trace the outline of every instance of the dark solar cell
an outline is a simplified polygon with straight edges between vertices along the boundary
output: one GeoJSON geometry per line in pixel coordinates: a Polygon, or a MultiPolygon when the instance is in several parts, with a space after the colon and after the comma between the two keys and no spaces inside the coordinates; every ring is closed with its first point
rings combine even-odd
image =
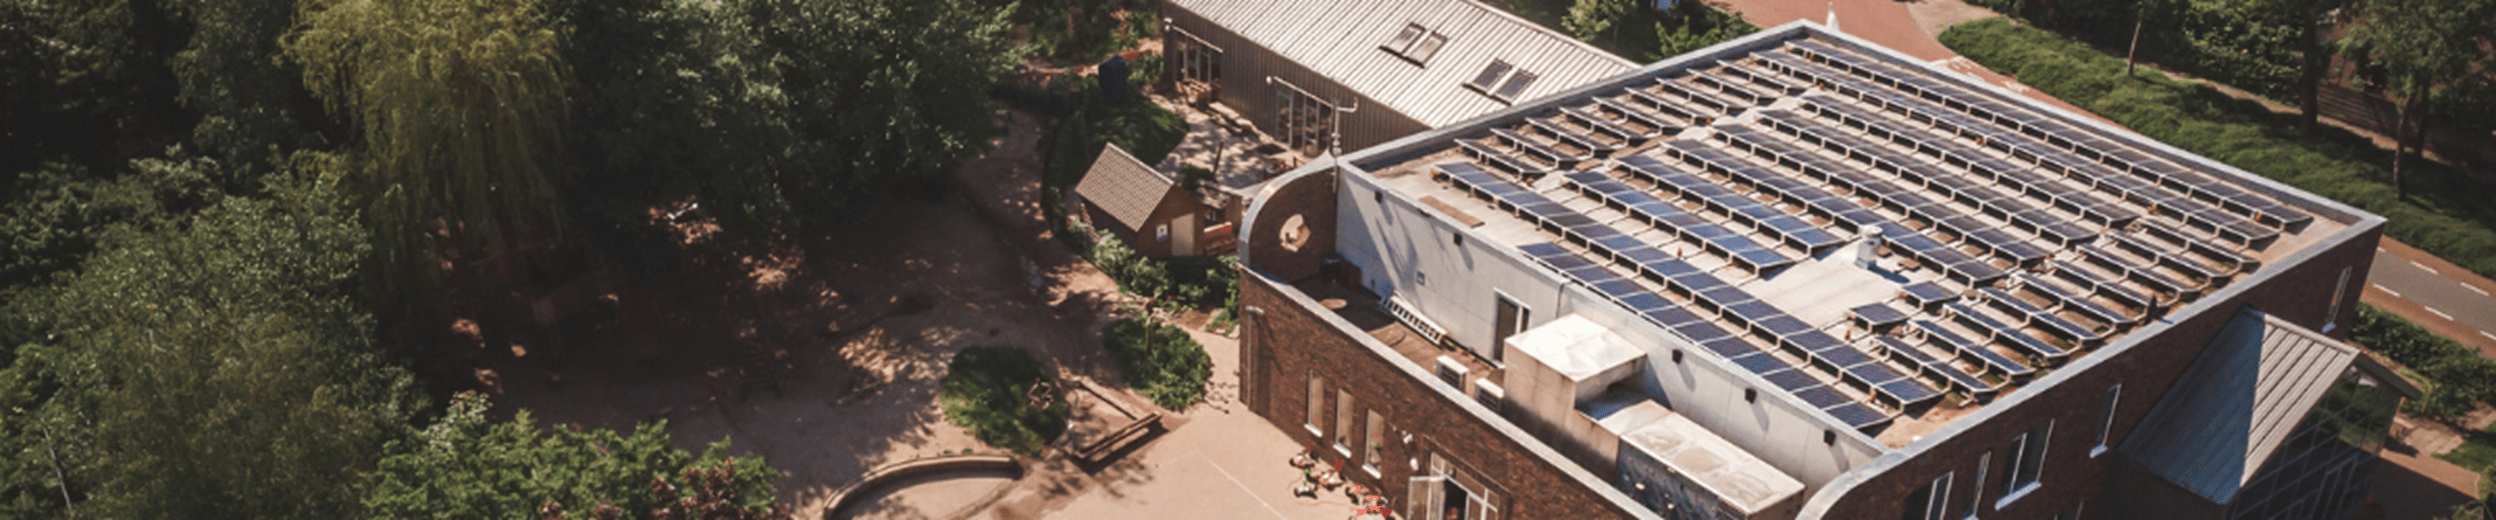
{"type": "Polygon", "coordinates": [[[1616,299],[1635,294],[1647,294],[1649,291],[1633,282],[1626,280],[1614,280],[1591,285],[1597,292],[1616,299]]]}
{"type": "Polygon", "coordinates": [[[1990,371],[2012,377],[2024,376],[2033,373],[2033,369],[2025,364],[1995,352],[1982,345],[1950,331],[1934,323],[1925,321],[1915,321],[1910,324],[1930,342],[1949,348],[1961,356],[1972,358],[1980,365],[1984,366],[1990,371]]]}
{"type": "Polygon", "coordinates": [[[1887,305],[1876,303],[1853,308],[1847,311],[1849,316],[1854,319],[1859,320],[1872,327],[1878,327],[1890,325],[1902,322],[1908,319],[1907,315],[1887,305]]]}
{"type": "Polygon", "coordinates": [[[1729,317],[1743,323],[1755,326],[1759,325],[1761,321],[1773,317],[1784,316],[1784,313],[1773,306],[1757,300],[1751,300],[1746,302],[1725,304],[1725,310],[1729,317]]]}
{"type": "Polygon", "coordinates": [[[1807,374],[1794,370],[1785,370],[1764,373],[1760,375],[1777,387],[1788,390],[1795,390],[1823,386],[1824,384],[1807,374]]]}
{"type": "Polygon", "coordinates": [[[2054,299],[2060,307],[2089,317],[2098,321],[2115,324],[2127,324],[2135,322],[2135,318],[2099,304],[2058,284],[2034,275],[2022,273],[2019,276],[2023,286],[2054,299]]]}
{"type": "Polygon", "coordinates": [[[1714,307],[1725,308],[1737,304],[1750,301],[1755,299],[1748,293],[1729,286],[1718,287],[1718,288],[1702,290],[1697,295],[1698,299],[1714,307]]]}
{"type": "Polygon", "coordinates": [[[1802,400],[1811,405],[1825,408],[1827,407],[1857,404],[1846,396],[1822,384],[1814,386],[1792,389],[1791,393],[1802,400]]]}
{"type": "Polygon", "coordinates": [[[2055,360],[2069,356],[2068,351],[2027,335],[2017,327],[1993,318],[1976,310],[1957,303],[1947,304],[1952,315],[1970,324],[1975,328],[1988,332],[1993,340],[2007,344],[2013,349],[2035,358],[2055,360]]]}
{"type": "Polygon", "coordinates": [[[1675,305],[1662,298],[1651,293],[1641,293],[1619,298],[1620,303],[1634,311],[1642,312],[1656,309],[1676,307],[1675,305]]]}
{"type": "Polygon", "coordinates": [[[1880,384],[1875,387],[1878,393],[1898,403],[1902,406],[1908,406],[1941,397],[1941,391],[1932,388],[1924,383],[1910,378],[1903,378],[1887,383],[1880,384]]]}
{"type": "Polygon", "coordinates": [[[1753,350],[1741,356],[1732,358],[1732,362],[1748,371],[1764,374],[1769,373],[1784,372],[1793,373],[1792,366],[1787,362],[1764,352],[1753,350]]]}
{"type": "Polygon", "coordinates": [[[1731,334],[1711,323],[1704,321],[1697,321],[1682,324],[1673,328],[1674,331],[1700,344],[1706,344],[1710,342],[1732,339],[1731,334]]]}
{"type": "Polygon", "coordinates": [[[2064,260],[2055,260],[2050,263],[2055,267],[2052,273],[2063,279],[2071,281],[2085,290],[2135,308],[2148,308],[2157,303],[2151,297],[2132,290],[2119,284],[2119,278],[2109,279],[2064,260]]]}
{"type": "Polygon", "coordinates": [[[1826,364],[1852,374],[1853,367],[1873,362],[1873,359],[1850,347],[1841,347],[1837,348],[1825,348],[1818,351],[1810,352],[1810,356],[1817,362],[1826,364]]]}
{"type": "Polygon", "coordinates": [[[1823,332],[1814,329],[1801,331],[1784,337],[1783,342],[1796,348],[1815,353],[1835,349],[1841,349],[1852,350],[1839,341],[1823,332]]]}
{"type": "Polygon", "coordinates": [[[1814,330],[1808,324],[1784,314],[1780,311],[1774,315],[1755,320],[1758,327],[1772,337],[1784,338],[1807,331],[1814,330]]]}
{"type": "Polygon", "coordinates": [[[1881,335],[1873,337],[1877,343],[1893,355],[1893,360],[1904,359],[1918,368],[1921,372],[1937,374],[1952,385],[1972,394],[1985,394],[1997,391],[1998,387],[1979,378],[1894,336],[1881,335]]]}
{"type": "Polygon", "coordinates": [[[1633,108],[1606,98],[1593,98],[1595,105],[1601,106],[1621,115],[1625,119],[1635,123],[1657,129],[1661,132],[1681,130],[1683,124],[1676,122],[1668,122],[1661,117],[1640,109],[1633,108]]]}
{"type": "Polygon", "coordinates": [[[2082,326],[2053,314],[2046,309],[2019,298],[2004,289],[1987,287],[1982,289],[1988,300],[2000,307],[2023,316],[2029,323],[2056,333],[2068,339],[2076,341],[2095,341],[2104,337],[2103,333],[2082,326]]]}
{"type": "Polygon", "coordinates": [[[1562,142],[1585,150],[1598,151],[1606,151],[1618,148],[1608,144],[1604,144],[1585,132],[1570,128],[1539,118],[1526,120],[1529,125],[1562,142]]]}
{"type": "MultiPolygon", "coordinates": [[[[1750,344],[1732,336],[1723,334],[1720,329],[1717,336],[1705,339],[1695,337],[1691,338],[1703,347],[1730,359],[1759,353],[1758,349],[1750,344]]],[[[1689,326],[1685,328],[1695,329],[1699,326],[1689,326]]],[[[1704,327],[1713,328],[1712,324],[1704,327]]]]}
{"type": "Polygon", "coordinates": [[[1577,107],[1561,107],[1559,111],[1585,126],[1609,133],[1623,140],[1629,140],[1656,137],[1660,133],[1653,131],[1642,132],[1621,125],[1609,119],[1577,107]]]}
{"type": "Polygon", "coordinates": [[[1705,320],[1677,306],[1645,309],[1641,314],[1650,320],[1667,327],[1674,327],[1693,322],[1703,321],[1705,320]]]}
{"type": "Polygon", "coordinates": [[[1824,409],[1827,413],[1850,426],[1860,430],[1872,428],[1886,423],[1893,419],[1890,415],[1860,403],[1847,402],[1824,409]]]}

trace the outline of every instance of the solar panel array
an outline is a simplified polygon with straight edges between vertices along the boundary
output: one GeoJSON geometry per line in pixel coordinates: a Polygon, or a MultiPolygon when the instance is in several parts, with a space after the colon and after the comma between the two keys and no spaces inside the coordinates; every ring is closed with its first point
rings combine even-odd
{"type": "Polygon", "coordinates": [[[1983,398],[2139,324],[2156,307],[2190,297],[2256,266],[2244,253],[2312,220],[2312,216],[2080,125],[1908,68],[1809,38],[1780,47],[1638,80],[1455,141],[1472,161],[1433,164],[1434,176],[1559,238],[1521,248],[1538,261],[1859,429],[1888,424],[1896,411],[1933,402],[1946,390],[1983,398]],[[1893,301],[1849,308],[1848,321],[1872,333],[1853,343],[1838,339],[1694,264],[1684,254],[1707,254],[1761,278],[1862,237],[1876,227],[1889,251],[1948,280],[1907,283],[1893,301]],[[1594,202],[1622,216],[1597,218],[1553,197],[1594,202]],[[1557,175],[1548,194],[1475,163],[1528,180],[1557,175]],[[1850,387],[1887,408],[1852,398],[1850,387]]]}
{"type": "MultiPolygon", "coordinates": [[[[1552,243],[1528,244],[1520,249],[1543,264],[1607,296],[1658,325],[1773,382],[1855,428],[1871,428],[1891,421],[1891,414],[1849,398],[1744,337],[1755,337],[1863,388],[1887,402],[1903,407],[1936,400],[1942,393],[1726,282],[1641,241],[1610,239],[1628,235],[1516,183],[1466,163],[1444,163],[1435,166],[1435,176],[1557,234],[1589,251],[1584,255],[1552,243]],[[1588,256],[1609,260],[1664,286],[1740,330],[1731,331],[1598,264],[1588,256]]],[[[1570,180],[1597,181],[1571,172],[1570,180]]]]}

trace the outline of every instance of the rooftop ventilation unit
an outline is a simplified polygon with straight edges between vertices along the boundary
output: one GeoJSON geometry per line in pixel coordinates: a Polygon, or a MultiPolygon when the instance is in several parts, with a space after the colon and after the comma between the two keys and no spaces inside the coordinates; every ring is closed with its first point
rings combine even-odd
{"type": "Polygon", "coordinates": [[[1505,391],[1501,387],[1487,379],[1476,379],[1474,397],[1481,404],[1495,413],[1504,414],[1505,391]]]}
{"type": "Polygon", "coordinates": [[[1464,382],[1470,371],[1467,367],[1447,356],[1441,355],[1436,358],[1436,372],[1440,379],[1461,391],[1464,387],[1464,382]]]}

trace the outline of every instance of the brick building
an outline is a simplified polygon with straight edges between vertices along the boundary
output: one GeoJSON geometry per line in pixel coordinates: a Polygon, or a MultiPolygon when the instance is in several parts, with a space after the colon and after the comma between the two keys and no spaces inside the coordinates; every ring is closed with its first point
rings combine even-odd
{"type": "Polygon", "coordinates": [[[2391,410],[2416,390],[2330,334],[2348,326],[2383,219],[1925,65],[1852,37],[1801,21],[1293,171],[1268,184],[1245,216],[1241,395],[1249,408],[1302,440],[1354,481],[1380,487],[1409,518],[2319,518],[2343,516],[2366,487],[2391,410]]]}

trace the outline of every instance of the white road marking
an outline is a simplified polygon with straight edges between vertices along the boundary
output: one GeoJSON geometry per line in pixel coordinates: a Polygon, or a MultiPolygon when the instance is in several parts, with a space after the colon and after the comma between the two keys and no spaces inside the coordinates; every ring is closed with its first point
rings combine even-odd
{"type": "Polygon", "coordinates": [[[2491,296],[2489,292],[2471,285],[2465,284],[2458,284],[2464,288],[2481,295],[2481,296],[2486,297],[2491,296]]]}
{"type": "Polygon", "coordinates": [[[1257,495],[1253,490],[1230,473],[1218,463],[1214,462],[1200,451],[1195,451],[1190,454],[1204,461],[1241,489],[1242,492],[1258,502],[1279,519],[1288,519],[1270,504],[1257,495]]]}
{"type": "Polygon", "coordinates": [[[2436,315],[2448,321],[2452,321],[2454,320],[2453,316],[2432,307],[2424,307],[2426,311],[2436,315]]]}
{"type": "Polygon", "coordinates": [[[2411,264],[2419,269],[2426,271],[2432,274],[2436,274],[2440,275],[2440,272],[2419,262],[2414,261],[2410,261],[2411,264]]]}
{"type": "Polygon", "coordinates": [[[2369,284],[2373,287],[2378,290],[2391,295],[2397,298],[2402,298],[2403,296],[2398,292],[2388,288],[2380,284],[2369,284]]]}
{"type": "Polygon", "coordinates": [[[2496,340],[2496,333],[2491,333],[2485,330],[2481,330],[2477,333],[2492,340],[2496,340]]]}

